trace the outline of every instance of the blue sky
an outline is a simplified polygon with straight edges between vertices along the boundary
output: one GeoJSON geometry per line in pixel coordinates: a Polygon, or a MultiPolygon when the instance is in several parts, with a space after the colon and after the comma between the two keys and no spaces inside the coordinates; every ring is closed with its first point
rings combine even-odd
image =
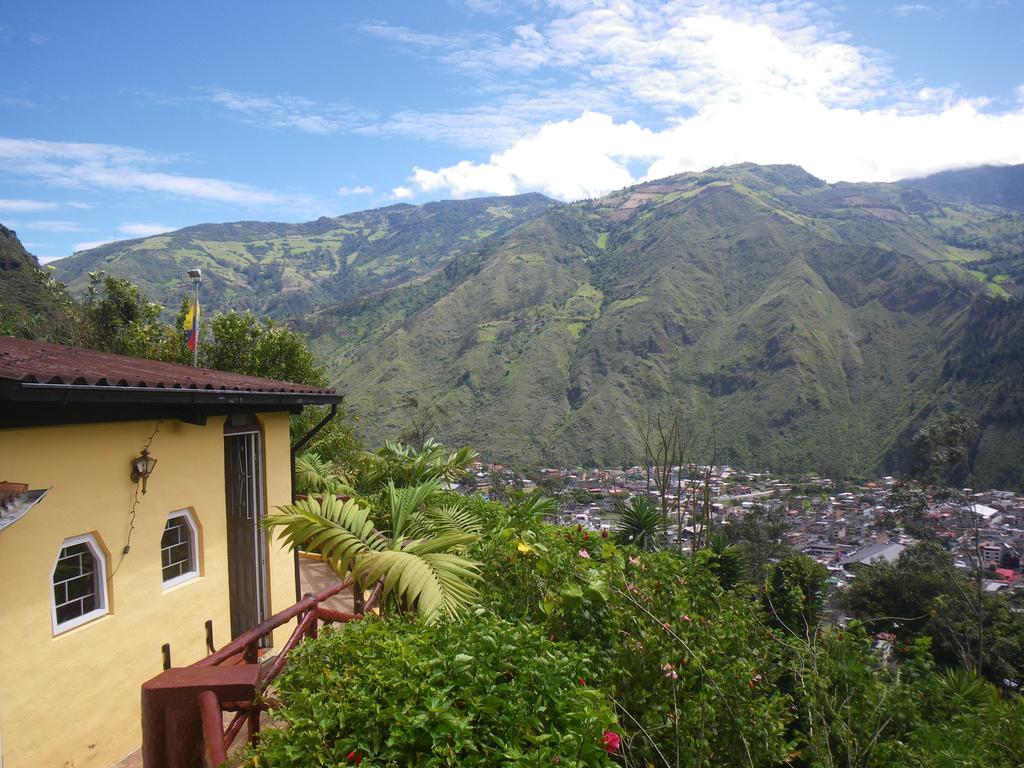
{"type": "Polygon", "coordinates": [[[595,196],[643,179],[741,161],[797,163],[829,181],[893,179],[988,162],[1024,163],[1024,1],[960,0],[921,3],[709,0],[656,3],[625,0],[422,0],[418,2],[106,2],[34,2],[7,4],[0,30],[0,221],[15,229],[31,252],[50,260],[84,247],[204,222],[252,219],[298,221],[401,202],[537,190],[565,200],[595,196]]]}

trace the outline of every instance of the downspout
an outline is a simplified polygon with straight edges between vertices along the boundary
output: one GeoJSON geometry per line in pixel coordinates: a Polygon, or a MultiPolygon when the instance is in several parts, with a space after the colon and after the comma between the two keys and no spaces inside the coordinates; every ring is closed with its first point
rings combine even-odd
{"type": "MultiPolygon", "coordinates": [[[[295,467],[297,453],[334,418],[337,412],[337,404],[333,403],[328,414],[295,444],[291,447],[290,454],[291,488],[291,498],[293,504],[296,500],[295,467]]],[[[294,561],[294,574],[296,602],[302,601],[301,591],[299,550],[296,546],[293,551],[294,561]]]]}

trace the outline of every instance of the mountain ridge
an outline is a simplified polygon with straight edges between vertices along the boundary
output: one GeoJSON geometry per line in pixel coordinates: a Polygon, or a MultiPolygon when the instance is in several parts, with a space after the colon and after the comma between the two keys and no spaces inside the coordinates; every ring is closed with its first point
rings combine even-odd
{"type": "MultiPolygon", "coordinates": [[[[371,439],[399,431],[410,416],[398,404],[411,400],[438,408],[441,438],[489,447],[493,457],[518,463],[616,464],[636,460],[643,414],[677,407],[716,422],[726,458],[745,465],[849,471],[895,468],[906,459],[907,439],[929,414],[960,402],[942,362],[958,346],[972,304],[986,296],[1005,301],[1021,272],[1018,258],[1013,280],[997,282],[983,268],[992,255],[949,244],[954,227],[984,229],[991,213],[942,203],[897,184],[828,185],[797,169],[735,166],[640,184],[599,199],[557,207],[515,229],[487,250],[465,255],[425,285],[396,287],[376,302],[323,309],[309,321],[314,348],[330,360],[332,378],[362,413],[371,439]]],[[[1005,244],[1006,234],[997,232],[991,245],[1005,244]]],[[[994,477],[1018,482],[1003,468],[994,477]]]]}
{"type": "Polygon", "coordinates": [[[413,279],[480,240],[501,233],[556,203],[536,192],[523,195],[430,203],[419,206],[399,204],[296,224],[268,222],[237,222],[195,225],[155,236],[116,242],[84,251],[54,263],[56,276],[77,293],[86,288],[89,271],[102,270],[113,276],[132,280],[148,294],[172,311],[186,292],[185,269],[198,267],[204,271],[204,301],[210,310],[247,309],[280,319],[353,295],[413,279]]]}
{"type": "MultiPolygon", "coordinates": [[[[1024,213],[984,203],[941,199],[912,183],[826,183],[797,166],[762,166],[746,163],[643,182],[593,200],[562,204],[537,195],[400,205],[300,224],[246,223],[199,225],[166,235],[120,243],[77,255],[72,285],[94,267],[135,279],[152,269],[180,288],[182,271],[198,257],[211,259],[203,294],[206,308],[249,308],[296,322],[348,401],[358,409],[369,442],[395,436],[417,418],[436,421],[438,438],[479,446],[491,458],[527,465],[545,463],[616,464],[639,460],[638,432],[648,418],[678,410],[716,432],[721,460],[779,470],[815,469],[830,475],[906,468],[911,435],[934,414],[959,406],[982,422],[980,479],[993,484],[1024,486],[1024,408],[1017,393],[1024,337],[1024,213]]],[[[72,272],[58,264],[62,280],[72,272]]]]}

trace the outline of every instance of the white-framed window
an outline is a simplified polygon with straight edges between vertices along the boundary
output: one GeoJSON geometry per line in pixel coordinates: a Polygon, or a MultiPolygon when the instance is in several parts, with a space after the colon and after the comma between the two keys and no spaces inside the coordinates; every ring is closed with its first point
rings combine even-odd
{"type": "Polygon", "coordinates": [[[161,561],[163,585],[165,589],[172,587],[198,577],[199,573],[199,536],[198,527],[190,511],[186,509],[169,513],[161,539],[161,561]]]}
{"type": "Polygon", "coordinates": [[[93,535],[88,534],[67,539],[63,543],[51,574],[52,590],[52,618],[54,634],[62,633],[108,613],[107,570],[104,552],[93,535]]]}

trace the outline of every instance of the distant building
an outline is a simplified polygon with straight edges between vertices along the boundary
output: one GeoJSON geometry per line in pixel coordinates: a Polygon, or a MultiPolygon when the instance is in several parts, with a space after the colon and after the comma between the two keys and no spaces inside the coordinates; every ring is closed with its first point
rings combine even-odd
{"type": "Polygon", "coordinates": [[[896,561],[900,555],[906,548],[903,544],[895,543],[884,543],[869,546],[859,550],[843,558],[839,564],[843,566],[869,566],[876,563],[891,563],[896,561]]]}

